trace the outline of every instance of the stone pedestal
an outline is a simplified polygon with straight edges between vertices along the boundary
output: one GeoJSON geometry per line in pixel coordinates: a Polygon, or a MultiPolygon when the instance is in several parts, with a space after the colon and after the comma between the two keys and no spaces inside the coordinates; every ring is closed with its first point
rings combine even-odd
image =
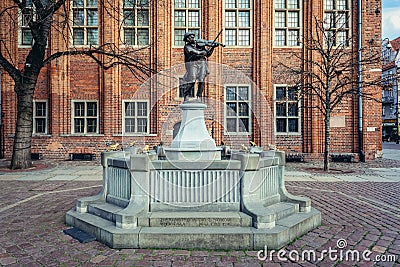
{"type": "Polygon", "coordinates": [[[180,106],[183,111],[181,126],[178,133],[172,142],[170,147],[165,149],[166,156],[168,160],[181,160],[191,162],[195,161],[214,160],[221,160],[221,149],[216,147],[215,141],[212,138],[207,130],[204,118],[204,111],[207,106],[203,103],[199,102],[186,102],[180,106]]]}
{"type": "Polygon", "coordinates": [[[278,249],[321,224],[321,212],[311,207],[311,200],[306,197],[294,196],[286,191],[284,179],[285,153],[277,151],[260,151],[256,153],[234,152],[229,160],[221,160],[218,148],[206,129],[204,118],[205,103],[186,103],[181,106],[183,112],[182,125],[170,148],[165,148],[167,160],[159,160],[146,154],[115,152],[106,152],[102,153],[103,177],[103,190],[96,196],[79,199],[75,208],[66,213],[66,223],[96,236],[97,240],[113,248],[134,248],[219,249],[228,250],[239,249],[251,250],[268,248],[278,249]]]}

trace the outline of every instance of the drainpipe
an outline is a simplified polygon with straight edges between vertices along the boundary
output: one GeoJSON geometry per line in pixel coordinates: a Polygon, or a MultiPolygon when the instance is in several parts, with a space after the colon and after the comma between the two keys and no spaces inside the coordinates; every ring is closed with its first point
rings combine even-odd
{"type": "Polygon", "coordinates": [[[4,150],[4,141],[3,134],[4,136],[3,127],[2,119],[3,121],[2,104],[2,68],[0,65],[0,158],[3,158],[4,156],[3,152],[4,150]]]}
{"type": "Polygon", "coordinates": [[[363,149],[363,111],[362,92],[363,88],[362,87],[362,50],[361,52],[362,44],[362,0],[358,0],[358,139],[359,153],[359,157],[361,162],[365,162],[365,153],[363,149]]]}
{"type": "Polygon", "coordinates": [[[2,69],[0,66],[0,128],[2,125],[2,69]]]}
{"type": "Polygon", "coordinates": [[[400,136],[399,129],[399,91],[398,74],[398,68],[396,63],[395,85],[396,89],[395,92],[396,102],[396,118],[395,122],[396,132],[396,144],[399,144],[399,134],[400,136]]]}

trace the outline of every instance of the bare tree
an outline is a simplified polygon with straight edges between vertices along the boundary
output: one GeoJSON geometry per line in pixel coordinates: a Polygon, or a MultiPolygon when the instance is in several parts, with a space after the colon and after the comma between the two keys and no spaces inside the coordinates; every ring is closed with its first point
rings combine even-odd
{"type": "MultiPolygon", "coordinates": [[[[17,96],[17,116],[11,165],[11,169],[23,169],[31,167],[31,147],[33,124],[33,98],[39,75],[43,67],[54,59],[65,56],[81,55],[91,57],[102,69],[108,69],[118,65],[125,65],[137,79],[143,80],[154,71],[141,60],[137,49],[126,47],[122,50],[115,43],[107,43],[99,45],[92,45],[87,48],[76,48],[71,45],[67,45],[64,51],[59,51],[50,55],[47,48],[49,36],[52,32],[62,33],[65,40],[69,39],[72,24],[69,20],[68,0],[1,0],[5,1],[0,7],[0,24],[11,22],[17,30],[19,24],[18,20],[23,20],[32,37],[33,43],[27,55],[22,69],[18,69],[8,46],[12,42],[2,39],[0,41],[0,64],[11,77],[15,83],[14,90],[17,96]]],[[[99,6],[106,5],[111,9],[113,5],[106,0],[99,0],[99,6]]],[[[119,18],[113,18],[113,14],[120,14],[117,12],[104,12],[118,23],[119,18]]],[[[8,38],[15,38],[11,34],[8,38]]],[[[71,43],[66,40],[66,44],[71,43]]]]}
{"type": "MultiPolygon", "coordinates": [[[[330,152],[331,136],[330,124],[332,112],[336,110],[344,101],[359,95],[365,99],[372,99],[378,101],[379,96],[369,93],[365,90],[361,93],[359,89],[361,87],[366,88],[372,86],[380,86],[381,82],[380,76],[373,80],[359,80],[358,76],[357,41],[356,37],[347,37],[345,29],[336,26],[341,22],[346,21],[339,17],[336,23],[324,21],[320,21],[315,18],[315,29],[310,29],[307,38],[303,38],[302,44],[304,53],[291,53],[292,62],[301,63],[296,66],[283,62],[279,62],[277,68],[284,72],[285,77],[291,77],[292,82],[296,84],[299,101],[306,99],[312,99],[313,106],[303,106],[303,108],[313,108],[319,110],[324,119],[324,171],[329,171],[329,156],[330,152]]],[[[369,68],[380,68],[381,54],[378,46],[363,47],[361,52],[363,56],[361,63],[364,69],[369,68]]]]}

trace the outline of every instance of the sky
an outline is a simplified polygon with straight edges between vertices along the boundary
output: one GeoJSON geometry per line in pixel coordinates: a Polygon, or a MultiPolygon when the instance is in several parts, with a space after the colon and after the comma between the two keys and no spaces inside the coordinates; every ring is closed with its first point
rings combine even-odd
{"type": "Polygon", "coordinates": [[[382,0],[382,39],[388,38],[391,40],[396,39],[394,38],[400,37],[400,0],[382,0]]]}

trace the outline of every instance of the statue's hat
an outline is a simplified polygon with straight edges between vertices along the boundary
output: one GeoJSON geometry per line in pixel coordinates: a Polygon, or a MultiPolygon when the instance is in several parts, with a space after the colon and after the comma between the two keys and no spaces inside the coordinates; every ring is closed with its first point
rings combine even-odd
{"type": "Polygon", "coordinates": [[[195,36],[195,33],[191,32],[186,32],[184,35],[183,41],[186,41],[188,37],[192,35],[195,36]]]}

